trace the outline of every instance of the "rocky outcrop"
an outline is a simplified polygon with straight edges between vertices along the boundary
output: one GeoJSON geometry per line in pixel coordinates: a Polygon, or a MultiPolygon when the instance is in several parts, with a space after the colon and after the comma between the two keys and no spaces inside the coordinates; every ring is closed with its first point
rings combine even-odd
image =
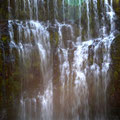
{"type": "Polygon", "coordinates": [[[111,63],[112,61],[111,66],[111,73],[110,77],[111,75],[111,80],[108,91],[109,95],[108,99],[110,110],[110,115],[116,116],[120,118],[120,35],[118,35],[113,41],[111,47],[111,59],[112,59],[111,63]]]}
{"type": "Polygon", "coordinates": [[[120,0],[114,0],[113,3],[113,8],[116,14],[117,18],[116,20],[115,18],[116,27],[120,32],[120,0]]]}
{"type": "Polygon", "coordinates": [[[0,21],[7,20],[8,18],[8,1],[6,0],[0,0],[0,21]]]}
{"type": "Polygon", "coordinates": [[[16,67],[12,65],[17,63],[16,62],[13,58],[10,53],[10,45],[9,47],[10,41],[8,21],[8,4],[8,0],[0,0],[0,120],[7,120],[9,117],[11,120],[11,116],[16,115],[16,112],[12,113],[12,111],[16,111],[13,107],[13,103],[16,104],[16,103],[18,104],[16,99],[18,98],[18,93],[20,93],[19,88],[20,84],[18,84],[19,82],[17,78],[16,80],[16,76],[18,76],[17,71],[17,67],[16,67]]]}
{"type": "Polygon", "coordinates": [[[120,16],[120,0],[114,0],[113,2],[113,6],[114,10],[119,18],[120,16]]]}

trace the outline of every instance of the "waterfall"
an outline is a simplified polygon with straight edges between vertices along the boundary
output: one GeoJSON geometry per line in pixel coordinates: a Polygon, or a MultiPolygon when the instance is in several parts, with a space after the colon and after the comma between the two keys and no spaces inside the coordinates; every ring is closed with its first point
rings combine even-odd
{"type": "Polygon", "coordinates": [[[109,0],[74,0],[74,2],[70,0],[14,0],[14,3],[8,0],[9,4],[9,8],[14,8],[14,12],[9,9],[9,30],[10,40],[11,54],[14,54],[14,49],[16,49],[19,56],[19,60],[21,87],[21,96],[19,108],[18,112],[19,112],[17,120],[107,120],[106,93],[108,84],[110,80],[109,73],[109,68],[111,60],[110,57],[110,48],[112,41],[115,37],[115,29],[114,18],[115,14],[112,5],[113,0],[107,1],[109,0]]]}

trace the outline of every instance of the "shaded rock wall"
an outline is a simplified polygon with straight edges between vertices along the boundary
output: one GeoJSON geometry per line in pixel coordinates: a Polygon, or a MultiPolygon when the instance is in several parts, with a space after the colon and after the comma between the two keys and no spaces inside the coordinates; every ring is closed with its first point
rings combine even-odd
{"type": "Polygon", "coordinates": [[[111,65],[111,73],[110,77],[111,75],[111,80],[108,90],[109,95],[108,99],[108,103],[110,108],[110,115],[117,116],[120,120],[120,35],[118,35],[113,41],[111,47],[111,60],[112,58],[111,65]]]}
{"type": "Polygon", "coordinates": [[[4,21],[8,19],[8,1],[6,0],[0,0],[0,21],[3,21],[4,19],[4,21]]]}
{"type": "Polygon", "coordinates": [[[120,17],[120,0],[113,0],[113,7],[118,17],[120,17]]]}
{"type": "MultiPolygon", "coordinates": [[[[117,116],[119,120],[120,118],[120,33],[113,41],[111,47],[111,69],[110,67],[111,73],[111,80],[110,84],[108,88],[108,102],[111,116],[114,115],[112,116],[117,116]]],[[[116,29],[117,28],[119,33],[120,29],[120,0],[114,0],[113,2],[113,6],[115,13],[116,11],[117,18],[115,22],[116,22],[116,27],[117,25],[116,29]]]]}
{"type": "Polygon", "coordinates": [[[116,25],[116,27],[120,32],[120,0],[113,0],[113,7],[116,14],[117,18],[115,21],[116,25]]]}
{"type": "Polygon", "coordinates": [[[9,15],[8,10],[11,8],[8,8],[8,0],[0,0],[0,120],[6,120],[14,117],[11,116],[16,115],[15,111],[14,113],[11,112],[14,107],[14,104],[16,104],[18,96],[19,96],[20,90],[19,88],[20,84],[17,78],[19,74],[16,65],[17,61],[17,57],[11,55],[10,52],[10,45],[9,47],[10,41],[9,32],[8,23],[8,19],[9,15]]]}

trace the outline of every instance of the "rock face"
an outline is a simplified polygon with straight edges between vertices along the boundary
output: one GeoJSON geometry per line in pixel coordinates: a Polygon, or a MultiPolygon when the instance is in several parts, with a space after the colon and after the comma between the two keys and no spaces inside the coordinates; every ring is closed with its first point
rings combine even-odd
{"type": "Polygon", "coordinates": [[[7,0],[0,0],[0,21],[7,20],[8,18],[8,4],[7,0]]]}
{"type": "Polygon", "coordinates": [[[115,17],[116,21],[115,19],[116,27],[120,32],[120,0],[114,0],[113,3],[113,8],[116,14],[117,18],[117,20],[115,17]]]}
{"type": "Polygon", "coordinates": [[[115,11],[119,18],[120,16],[120,0],[114,0],[113,3],[113,7],[115,11]]]}
{"type": "Polygon", "coordinates": [[[11,103],[15,103],[16,102],[15,98],[17,98],[19,89],[17,91],[19,84],[15,77],[15,72],[13,72],[15,67],[13,69],[13,63],[14,65],[15,61],[11,55],[10,52],[10,41],[8,21],[8,10],[11,8],[8,8],[8,1],[6,0],[0,0],[0,120],[7,120],[9,116],[10,120],[13,115],[14,117],[16,113],[12,113],[13,109],[12,109],[13,107],[11,103]],[[14,94],[15,91],[17,94],[16,96],[12,95],[14,94]],[[16,80],[17,82],[17,84],[16,84],[16,80]],[[13,88],[17,88],[17,89],[15,89],[13,88]],[[12,77],[14,76],[14,78],[12,77]]]}
{"type": "MultiPolygon", "coordinates": [[[[112,58],[111,65],[111,81],[108,89],[109,93],[109,95],[108,99],[109,103],[108,103],[111,110],[110,112],[111,112],[110,114],[114,116],[118,116],[118,119],[120,119],[120,33],[113,41],[111,47],[111,60],[112,58]]],[[[120,31],[120,0],[115,0],[113,1],[113,5],[114,11],[115,11],[118,18],[116,21],[116,25],[119,31],[120,31]]]]}
{"type": "Polygon", "coordinates": [[[111,46],[111,56],[112,60],[111,67],[111,82],[109,88],[109,105],[111,110],[111,114],[119,117],[120,119],[120,35],[118,35],[113,41],[112,45],[111,46]]]}

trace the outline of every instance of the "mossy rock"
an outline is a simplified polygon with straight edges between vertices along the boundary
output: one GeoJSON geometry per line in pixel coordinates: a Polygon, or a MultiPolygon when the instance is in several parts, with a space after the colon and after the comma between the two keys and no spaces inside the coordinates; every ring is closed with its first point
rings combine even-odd
{"type": "Polygon", "coordinates": [[[113,63],[119,63],[120,61],[116,61],[116,60],[120,60],[120,35],[118,35],[113,41],[111,47],[111,56],[113,63]]]}
{"type": "Polygon", "coordinates": [[[0,21],[7,20],[8,18],[8,1],[6,0],[0,0],[0,21]]]}
{"type": "Polygon", "coordinates": [[[111,69],[110,67],[111,73],[110,75],[111,81],[108,88],[108,99],[109,99],[108,103],[110,107],[110,111],[111,113],[109,114],[112,114],[116,116],[119,116],[120,118],[120,35],[118,35],[113,41],[111,47],[111,69]]]}
{"type": "Polygon", "coordinates": [[[114,86],[119,86],[120,84],[120,35],[118,35],[113,41],[111,47],[111,60],[112,58],[111,69],[112,73],[111,74],[112,81],[114,81],[114,83],[119,83],[114,86]]]}
{"type": "Polygon", "coordinates": [[[59,42],[59,36],[58,32],[53,32],[53,30],[50,34],[50,43],[55,47],[57,47],[59,42]]]}
{"type": "Polygon", "coordinates": [[[113,2],[113,6],[114,10],[119,18],[120,16],[120,0],[114,0],[113,2]]]}
{"type": "Polygon", "coordinates": [[[3,35],[1,38],[1,39],[5,44],[9,38],[7,37],[9,36],[3,35]]]}

